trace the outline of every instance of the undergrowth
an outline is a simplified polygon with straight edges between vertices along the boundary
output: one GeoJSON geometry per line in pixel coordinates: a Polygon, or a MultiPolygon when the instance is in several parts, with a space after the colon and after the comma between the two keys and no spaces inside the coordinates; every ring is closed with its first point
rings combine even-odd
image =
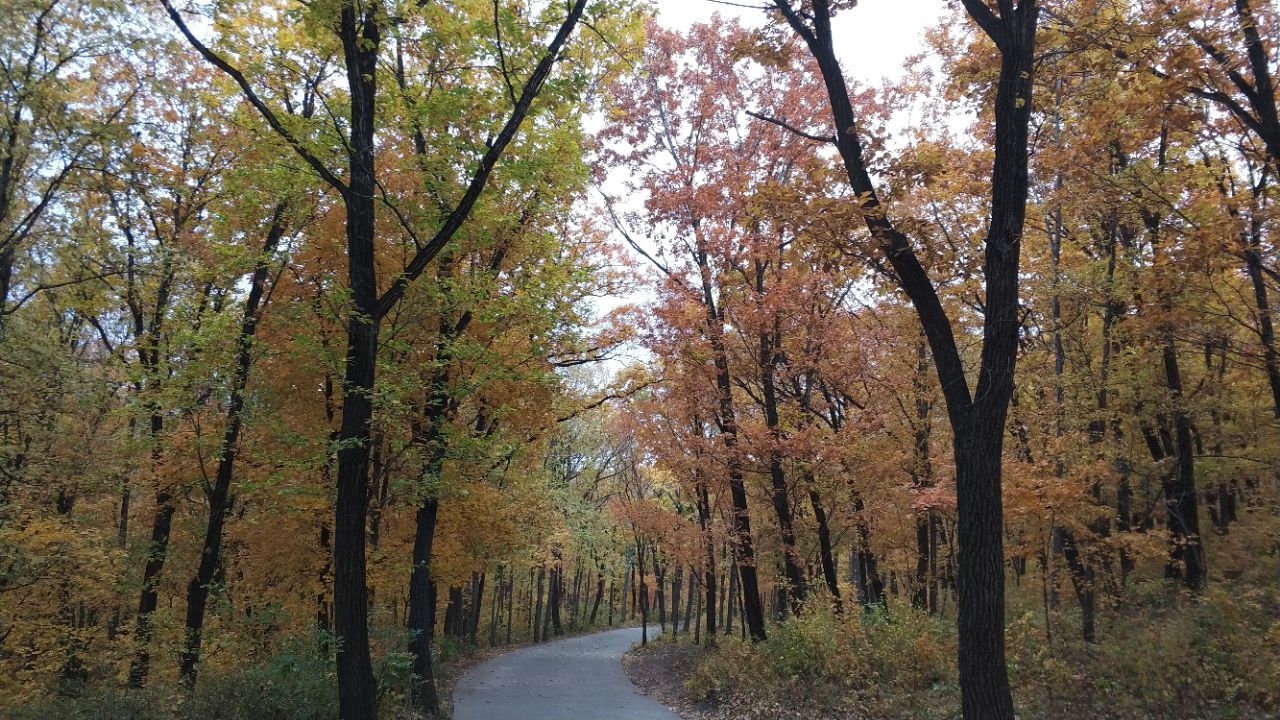
{"type": "MultiPolygon", "coordinates": [[[[1078,638],[1078,621],[1068,598],[1047,616],[1052,624],[1046,645],[1046,613],[1029,606],[1011,608],[1007,638],[1011,681],[1020,718],[1095,718],[1109,720],[1245,720],[1280,717],[1280,593],[1271,588],[1218,583],[1196,598],[1161,580],[1133,585],[1101,618],[1097,642],[1088,643],[1078,638]]],[[[719,647],[701,654],[686,685],[694,699],[712,701],[719,717],[752,720],[768,718],[864,718],[880,720],[950,718],[959,716],[954,620],[928,614],[901,604],[866,612],[859,610],[839,615],[821,606],[771,628],[768,640],[755,644],[734,638],[718,638],[719,647]]]]}

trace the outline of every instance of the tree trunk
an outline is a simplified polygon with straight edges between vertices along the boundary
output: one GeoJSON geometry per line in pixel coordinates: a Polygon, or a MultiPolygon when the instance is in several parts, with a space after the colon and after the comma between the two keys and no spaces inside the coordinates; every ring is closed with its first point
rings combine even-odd
{"type": "Polygon", "coordinates": [[[611,576],[609,581],[608,592],[608,598],[607,623],[609,627],[612,627],[614,623],[614,611],[615,589],[615,582],[611,576]]]}
{"type": "Polygon", "coordinates": [[[1000,465],[1005,421],[1011,396],[1019,327],[1018,268],[1028,189],[1028,127],[1032,105],[1034,42],[1039,9],[1036,0],[1000,4],[1000,16],[981,0],[963,0],[968,13],[996,45],[1002,60],[995,102],[995,155],[992,176],[990,225],[985,244],[984,271],[986,287],[983,339],[977,389],[971,394],[950,320],[934,286],[907,239],[884,211],[865,165],[856,119],[832,40],[830,9],[826,3],[814,4],[804,18],[786,0],[775,0],[775,6],[812,52],[826,85],[836,132],[834,139],[869,232],[880,244],[903,289],[910,298],[928,338],[953,429],[959,526],[959,670],[963,712],[966,720],[1013,720],[1014,712],[1005,659],[1004,616],[1003,531],[1000,465]]]}
{"type": "Polygon", "coordinates": [[[436,585],[432,578],[430,565],[438,510],[438,498],[426,498],[415,514],[415,534],[409,588],[408,628],[412,675],[409,697],[412,705],[432,717],[438,712],[439,700],[434,681],[432,654],[436,614],[436,585]]]}
{"type": "Polygon", "coordinates": [[[666,615],[665,592],[665,566],[658,563],[656,546],[650,552],[654,572],[655,594],[659,618],[660,632],[665,632],[667,619],[666,615]]]}
{"type": "Polygon", "coordinates": [[[703,303],[706,315],[705,329],[712,349],[719,412],[717,418],[727,460],[731,502],[731,547],[739,576],[745,588],[744,610],[753,640],[760,641],[766,638],[763,610],[760,599],[748,501],[741,459],[739,455],[737,419],[728,360],[723,337],[724,317],[716,302],[712,273],[707,261],[706,243],[700,232],[695,231],[696,254],[703,294],[703,303]]]}
{"type": "MultiPolygon", "coordinates": [[[[780,447],[783,438],[780,425],[774,375],[779,358],[775,346],[780,320],[775,316],[775,334],[761,333],[759,339],[759,364],[762,388],[762,403],[766,424],[773,441],[769,454],[769,472],[771,484],[771,501],[778,521],[781,540],[784,575],[787,585],[786,592],[793,612],[798,612],[804,601],[805,587],[795,536],[790,500],[783,467],[783,456],[780,447]]],[[[764,292],[764,274],[763,263],[756,262],[757,291],[764,292]]]]}
{"type": "Polygon", "coordinates": [[[545,563],[539,567],[537,580],[536,603],[534,611],[532,626],[532,642],[537,643],[546,639],[544,635],[540,635],[543,610],[543,596],[546,571],[545,563]]]}
{"type": "Polygon", "coordinates": [[[642,645],[647,645],[648,633],[648,612],[649,608],[648,597],[648,588],[645,580],[644,567],[644,553],[642,543],[636,542],[638,577],[638,589],[639,607],[642,625],[642,645]]]}
{"type": "MultiPolygon", "coordinates": [[[[694,644],[701,644],[702,638],[702,619],[704,604],[704,599],[701,593],[698,596],[697,608],[694,623],[694,644]]],[[[714,622],[714,607],[712,604],[711,609],[706,612],[709,622],[714,622]]],[[[708,638],[714,638],[714,630],[708,634],[708,638]]],[[[699,580],[705,588],[705,580],[699,580]]],[[[708,647],[714,646],[709,643],[708,647]]]]}
{"type": "Polygon", "coordinates": [[[377,308],[377,285],[374,255],[376,186],[374,137],[377,64],[380,41],[380,22],[371,8],[363,18],[356,3],[343,3],[340,13],[340,30],[350,94],[350,127],[348,145],[348,189],[344,195],[350,302],[339,448],[334,530],[334,620],[338,640],[337,671],[340,716],[345,720],[375,720],[377,691],[369,651],[366,567],[366,542],[370,429],[380,319],[377,308]]]}
{"type": "MultiPolygon", "coordinates": [[[[411,559],[408,618],[409,648],[413,677],[410,693],[410,703],[421,712],[434,717],[439,711],[439,698],[435,687],[432,655],[437,601],[435,580],[432,576],[433,545],[439,506],[437,490],[447,450],[444,428],[450,417],[453,404],[450,379],[452,361],[451,344],[455,337],[455,324],[442,316],[439,320],[435,362],[430,374],[421,414],[412,420],[411,441],[422,450],[424,457],[418,480],[419,491],[422,497],[414,519],[414,541],[411,559]]],[[[441,276],[448,274],[448,263],[442,263],[441,276]]],[[[446,619],[445,635],[451,633],[446,619]]],[[[450,590],[450,607],[454,599],[450,590]]]]}
{"type": "Polygon", "coordinates": [[[154,444],[151,454],[151,462],[156,490],[151,534],[136,618],[135,641],[136,649],[129,676],[129,685],[135,688],[142,687],[149,672],[150,662],[150,643],[153,632],[151,622],[152,616],[158,605],[158,583],[166,561],[169,541],[175,509],[172,492],[158,475],[160,462],[159,437],[163,429],[163,415],[154,409],[150,421],[150,438],[154,444]]]}
{"type": "MultiPolygon", "coordinates": [[[[707,624],[707,647],[714,647],[716,627],[717,603],[717,579],[715,543],[711,531],[710,524],[711,520],[709,496],[705,480],[699,472],[697,479],[698,508],[700,529],[702,533],[706,558],[701,581],[705,594],[705,608],[707,624]]],[[[701,432],[701,422],[696,422],[699,432],[701,432]]]]}
{"type": "MultiPolygon", "coordinates": [[[[1173,411],[1173,452],[1176,462],[1174,471],[1165,475],[1164,482],[1165,507],[1171,538],[1170,556],[1166,568],[1166,577],[1181,578],[1185,586],[1193,590],[1202,589],[1206,579],[1205,558],[1199,527],[1199,503],[1194,474],[1194,452],[1192,423],[1186,403],[1171,320],[1167,317],[1173,311],[1173,300],[1169,294],[1167,277],[1159,284],[1158,301],[1165,316],[1160,334],[1162,361],[1173,411]]],[[[1162,252],[1161,219],[1157,214],[1144,210],[1144,220],[1151,242],[1154,266],[1158,274],[1167,267],[1171,260],[1162,252]]],[[[1163,131],[1161,139],[1159,167],[1164,168],[1167,131],[1163,131]]],[[[1161,438],[1166,447],[1170,444],[1167,438],[1161,438]]]]}
{"type": "Polygon", "coordinates": [[[694,595],[697,594],[695,574],[694,568],[691,566],[688,573],[688,589],[686,593],[686,602],[683,623],[683,632],[688,633],[692,615],[694,602],[694,595]]]}
{"type": "Polygon", "coordinates": [[[502,612],[502,603],[506,589],[504,582],[504,567],[500,564],[497,569],[493,597],[491,604],[490,624],[488,645],[493,648],[497,643],[497,632],[502,612]]]}
{"type": "Polygon", "coordinates": [[[186,683],[195,683],[210,583],[219,562],[226,518],[243,420],[244,398],[253,361],[252,346],[257,327],[260,309],[263,305],[273,256],[286,228],[285,223],[286,202],[281,202],[276,205],[264,243],[250,281],[250,291],[244,305],[237,343],[236,365],[233,374],[223,436],[218,455],[219,461],[213,485],[208,491],[209,513],[200,562],[195,575],[188,584],[187,595],[185,646],[180,658],[180,674],[186,683]]]}
{"type": "Polygon", "coordinates": [[[506,635],[506,644],[510,645],[512,643],[514,604],[514,572],[512,572],[507,584],[507,612],[506,635]]]}
{"type": "Polygon", "coordinates": [[[1258,335],[1263,348],[1264,366],[1272,396],[1273,414],[1280,421],[1280,357],[1277,353],[1273,319],[1263,272],[1259,248],[1261,243],[1261,223],[1255,219],[1253,230],[1247,234],[1248,242],[1245,252],[1246,267],[1252,286],[1259,324],[1258,335]]]}
{"type": "Polygon", "coordinates": [[[837,614],[842,613],[843,607],[840,591],[834,551],[832,546],[829,522],[819,494],[815,488],[815,482],[813,477],[810,473],[807,479],[810,489],[808,494],[818,530],[820,561],[824,578],[828,591],[831,595],[834,608],[837,614]]]}
{"type": "Polygon", "coordinates": [[[733,632],[733,624],[739,577],[739,567],[734,565],[730,573],[728,583],[728,589],[726,599],[726,617],[724,625],[724,631],[727,636],[733,632]]]}
{"type": "Polygon", "coordinates": [[[620,598],[621,612],[621,621],[625,624],[628,620],[628,603],[631,591],[631,569],[628,561],[624,574],[623,579],[622,593],[620,598]]]}
{"type": "MultiPolygon", "coordinates": [[[[598,572],[595,596],[590,614],[588,623],[593,627],[596,623],[597,615],[605,588],[605,578],[603,570],[598,572]]],[[[612,587],[610,587],[610,602],[612,606],[612,587]]],[[[610,607],[610,620],[612,617],[612,612],[610,607]]]]}
{"type": "Polygon", "coordinates": [[[554,634],[558,636],[563,633],[561,617],[561,612],[563,601],[563,591],[564,583],[562,566],[557,565],[552,568],[551,573],[552,580],[550,588],[551,599],[550,604],[550,615],[554,634]]]}
{"type": "Polygon", "coordinates": [[[677,635],[679,631],[680,617],[680,608],[683,574],[683,564],[677,563],[673,577],[670,604],[670,609],[672,632],[673,637],[677,635]]]}

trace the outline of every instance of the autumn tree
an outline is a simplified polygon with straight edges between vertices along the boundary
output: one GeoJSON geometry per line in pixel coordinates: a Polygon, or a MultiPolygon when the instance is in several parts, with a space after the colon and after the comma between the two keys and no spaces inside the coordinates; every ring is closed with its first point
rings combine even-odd
{"type": "Polygon", "coordinates": [[[1013,708],[1005,664],[1001,468],[1004,427],[1017,359],[1018,317],[1018,265],[1028,189],[1028,129],[1032,108],[1034,45],[1039,9],[1037,2],[1001,2],[997,11],[976,0],[963,3],[977,26],[997,46],[1001,65],[993,109],[995,128],[990,217],[984,265],[986,283],[981,360],[976,389],[971,391],[952,325],[925,267],[921,264],[906,233],[896,227],[879,200],[869,174],[847,85],[835,54],[831,26],[832,6],[820,1],[802,9],[780,0],[774,5],[790,29],[805,42],[818,65],[829,95],[836,144],[848,174],[848,180],[874,242],[878,244],[920,317],[944,393],[954,434],[960,525],[960,676],[965,717],[1012,718],[1013,708]]]}

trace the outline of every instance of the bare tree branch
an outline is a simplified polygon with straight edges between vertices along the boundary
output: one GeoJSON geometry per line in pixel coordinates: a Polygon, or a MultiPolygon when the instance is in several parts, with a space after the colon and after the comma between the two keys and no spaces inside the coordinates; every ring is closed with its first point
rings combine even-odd
{"type": "Polygon", "coordinates": [[[796,135],[815,142],[835,144],[836,140],[835,136],[825,136],[815,135],[799,129],[789,124],[784,120],[764,115],[755,111],[747,110],[746,113],[755,118],[782,128],[796,135]]]}

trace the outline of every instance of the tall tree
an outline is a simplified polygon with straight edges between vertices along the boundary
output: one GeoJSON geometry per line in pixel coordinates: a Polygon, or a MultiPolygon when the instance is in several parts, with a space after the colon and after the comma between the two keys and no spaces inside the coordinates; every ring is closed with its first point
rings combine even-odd
{"type": "Polygon", "coordinates": [[[517,96],[513,92],[510,112],[472,171],[463,193],[425,243],[417,241],[417,229],[406,222],[401,228],[416,240],[417,251],[380,296],[375,262],[375,214],[381,192],[375,169],[379,60],[384,32],[394,25],[391,11],[380,3],[341,2],[331,23],[341,44],[349,97],[344,180],[280,119],[278,115],[258,94],[250,80],[235,66],[196,37],[178,11],[168,0],[163,0],[167,13],[186,39],[206,60],[232,78],[265,121],[341,198],[346,211],[347,268],[351,305],[347,323],[347,347],[341,427],[338,439],[338,464],[334,543],[335,630],[342,642],[337,656],[341,715],[352,720],[377,717],[376,691],[369,653],[365,555],[369,445],[379,326],[383,317],[400,302],[409,283],[416,280],[463,226],[484,189],[495,166],[519,130],[584,11],[587,0],[575,1],[517,96]]]}
{"type": "Polygon", "coordinates": [[[945,399],[954,437],[960,544],[959,619],[959,663],[964,717],[1011,719],[1014,714],[1006,664],[1004,632],[1003,517],[1001,490],[1002,450],[1008,406],[1013,390],[1019,328],[1018,271],[1028,191],[1028,128],[1031,115],[1036,30],[1040,8],[1036,0],[1002,0],[994,11],[982,0],[964,0],[964,6],[977,26],[996,45],[1001,62],[993,110],[995,130],[989,226],[985,243],[984,272],[986,282],[981,360],[975,390],[971,392],[952,324],[925,267],[920,262],[908,236],[896,226],[881,203],[867,167],[853,106],[835,51],[831,22],[833,7],[825,0],[814,0],[801,8],[785,0],[774,0],[775,7],[790,28],[805,42],[816,62],[827,89],[835,131],[833,137],[867,227],[915,308],[928,340],[945,399]]]}

